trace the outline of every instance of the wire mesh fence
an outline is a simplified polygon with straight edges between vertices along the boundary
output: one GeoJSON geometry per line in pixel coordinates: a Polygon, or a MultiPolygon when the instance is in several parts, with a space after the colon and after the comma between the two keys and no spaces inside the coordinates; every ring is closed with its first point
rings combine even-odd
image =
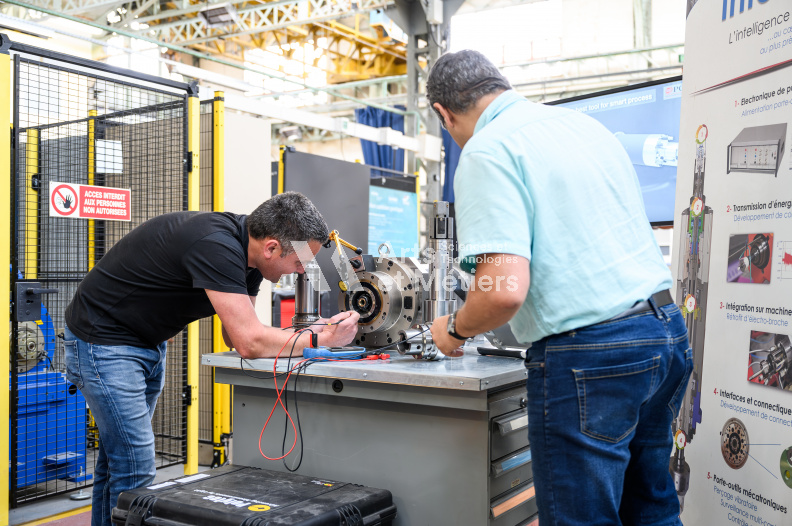
{"type": "MultiPolygon", "coordinates": [[[[42,296],[41,320],[13,323],[11,438],[11,498],[14,505],[92,485],[92,476],[101,439],[80,392],[66,380],[61,334],[64,328],[64,312],[81,280],[117,241],[136,226],[159,214],[186,209],[186,95],[79,68],[73,69],[17,53],[14,59],[14,145],[15,149],[12,275],[20,282],[39,283],[41,288],[59,290],[42,296]],[[131,190],[131,221],[50,216],[51,201],[58,200],[59,209],[66,212],[75,204],[68,193],[52,192],[59,184],[104,186],[131,190]]],[[[186,414],[186,336],[183,332],[168,342],[166,382],[153,419],[158,468],[185,461],[186,414]]]]}
{"type": "MultiPolygon", "coordinates": [[[[200,193],[199,205],[201,211],[212,211],[214,206],[213,193],[214,188],[213,153],[214,146],[213,113],[213,100],[201,101],[200,108],[200,193]]],[[[208,367],[201,367],[199,371],[199,439],[203,449],[213,444],[214,411],[213,396],[213,369],[208,367]]],[[[212,318],[206,318],[199,321],[199,352],[201,356],[213,352],[213,325],[212,318]]],[[[206,463],[202,457],[202,463],[206,463]]]]}

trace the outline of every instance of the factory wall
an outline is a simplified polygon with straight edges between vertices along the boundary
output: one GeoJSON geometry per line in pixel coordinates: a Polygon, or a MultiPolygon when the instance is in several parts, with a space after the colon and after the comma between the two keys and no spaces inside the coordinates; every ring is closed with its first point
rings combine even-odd
{"type": "MultiPolygon", "coordinates": [[[[327,141],[297,142],[292,145],[298,152],[308,153],[345,161],[352,162],[363,161],[363,154],[360,140],[356,138],[346,138],[341,140],[327,141]]],[[[277,159],[279,145],[272,145],[273,158],[277,159]]]]}
{"type": "MultiPolygon", "coordinates": [[[[229,111],[225,116],[225,211],[247,214],[271,196],[271,158],[269,154],[271,141],[271,125],[269,120],[229,111]]],[[[256,307],[258,318],[265,324],[271,324],[271,284],[266,280],[262,283],[256,307]]]]}

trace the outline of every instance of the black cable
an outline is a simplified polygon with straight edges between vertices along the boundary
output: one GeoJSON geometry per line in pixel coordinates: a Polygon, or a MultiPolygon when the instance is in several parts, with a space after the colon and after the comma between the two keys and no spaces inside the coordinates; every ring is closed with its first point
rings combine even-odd
{"type": "MultiPolygon", "coordinates": [[[[311,360],[298,367],[292,368],[290,364],[296,340],[294,341],[287,365],[287,370],[281,373],[274,373],[272,377],[259,377],[249,373],[244,368],[244,363],[246,359],[240,357],[240,366],[241,370],[245,375],[256,379],[265,380],[272,378],[278,378],[297,371],[298,375],[301,369],[304,372],[311,363],[356,359],[354,357],[346,356],[341,356],[337,358],[328,357],[324,357],[320,360],[311,360]]],[[[404,341],[410,340],[430,330],[426,329],[404,340],[400,340],[379,348],[369,349],[364,352],[361,352],[361,356],[373,354],[395,346],[404,341]]],[[[304,329],[298,332],[314,332],[309,329],[304,329]]]]}
{"type": "MultiPolygon", "coordinates": [[[[240,368],[243,374],[252,378],[263,380],[267,380],[271,377],[259,377],[251,374],[244,369],[244,362],[248,360],[240,357],[240,368]]],[[[313,331],[309,329],[301,329],[294,332],[298,334],[292,345],[292,349],[289,360],[289,365],[291,360],[295,345],[297,341],[300,337],[303,332],[309,331],[313,334],[313,331]]],[[[291,373],[291,368],[287,365],[287,370],[282,373],[273,373],[273,378],[278,378],[291,373]]],[[[319,324],[322,325],[327,325],[325,324],[319,324]]],[[[337,322],[336,324],[341,322],[337,322]]]]}
{"type": "MultiPolygon", "coordinates": [[[[304,369],[308,364],[303,364],[302,366],[298,366],[295,378],[293,393],[294,401],[296,425],[299,435],[299,460],[295,468],[290,468],[287,464],[286,466],[285,458],[283,459],[284,467],[290,472],[296,472],[300,467],[302,463],[304,454],[304,444],[302,430],[299,413],[298,400],[297,394],[298,390],[298,383],[300,375],[300,369],[304,369]]],[[[284,450],[285,448],[285,435],[284,437],[284,450]]]]}
{"type": "MultiPolygon", "coordinates": [[[[299,459],[295,467],[288,467],[285,456],[282,460],[284,467],[290,472],[296,472],[301,466],[304,456],[304,444],[298,404],[298,386],[300,374],[306,371],[308,366],[314,363],[321,362],[354,360],[358,357],[341,356],[337,358],[329,357],[323,357],[319,359],[310,359],[292,368],[291,364],[297,341],[304,332],[315,333],[308,327],[295,331],[298,335],[293,342],[291,348],[287,362],[287,369],[282,373],[273,373],[273,378],[294,373],[295,377],[293,390],[295,422],[296,433],[299,438],[299,459]]],[[[428,331],[428,328],[408,338],[386,346],[361,352],[360,358],[370,354],[375,353],[416,337],[428,331]]],[[[288,430],[289,419],[287,417],[284,422],[284,429],[281,454],[285,455],[285,447],[288,430]]],[[[283,389],[281,400],[285,411],[288,412],[288,383],[283,389]]],[[[244,359],[240,357],[240,363],[243,374],[258,379],[267,380],[270,378],[262,378],[251,374],[244,370],[244,359]]],[[[326,324],[310,324],[314,325],[328,325],[326,324]]],[[[337,322],[331,325],[341,323],[337,322]]]]}
{"type": "MultiPolygon", "coordinates": [[[[442,52],[443,50],[442,46],[439,44],[434,35],[433,29],[432,28],[432,24],[427,23],[427,32],[439,50],[442,52]]],[[[443,40],[443,36],[441,34],[441,40],[443,40]]],[[[442,31],[442,25],[439,25],[441,29],[442,31]]]]}
{"type": "MultiPolygon", "coordinates": [[[[304,455],[304,444],[301,424],[299,415],[298,398],[297,394],[298,390],[298,385],[301,369],[304,371],[305,367],[314,361],[312,360],[301,365],[296,366],[296,373],[293,391],[294,402],[296,423],[295,426],[299,436],[299,460],[295,468],[290,468],[286,463],[286,458],[282,460],[285,468],[290,472],[295,472],[300,468],[304,455]]],[[[285,425],[284,436],[282,446],[282,455],[285,451],[285,444],[288,427],[285,425]]],[[[288,408],[288,387],[286,387],[285,392],[286,396],[284,400],[284,406],[288,408]]],[[[291,354],[290,355],[288,364],[290,367],[291,358],[291,354]]],[[[314,332],[309,329],[306,329],[312,333],[314,332]]]]}
{"type": "Polygon", "coordinates": [[[304,324],[300,324],[299,326],[293,325],[289,325],[291,326],[280,328],[283,330],[294,328],[301,328],[309,326],[321,326],[334,325],[338,325],[342,322],[340,321],[336,321],[338,322],[326,323],[318,323],[304,324]]]}
{"type": "MultiPolygon", "coordinates": [[[[299,433],[300,460],[297,468],[291,469],[286,463],[286,457],[282,458],[283,465],[288,471],[293,472],[297,470],[302,461],[303,452],[302,431],[297,408],[295,411],[296,420],[295,427],[295,434],[299,433]]],[[[281,454],[285,456],[285,447],[289,421],[287,417],[284,422],[284,429],[281,454]]],[[[288,413],[288,384],[284,386],[282,400],[284,410],[288,413]]],[[[287,363],[287,370],[291,370],[291,362],[295,348],[296,343],[300,336],[297,336],[292,346],[287,363]]],[[[300,334],[308,332],[315,334],[310,328],[305,328],[295,332],[300,334]]],[[[296,401],[296,382],[299,377],[299,367],[298,365],[295,381],[295,391],[294,395],[296,401]]]]}
{"type": "Polygon", "coordinates": [[[282,373],[274,373],[272,377],[260,377],[252,374],[244,369],[244,363],[248,360],[240,357],[240,368],[243,374],[249,377],[256,379],[263,380],[267,380],[271,378],[277,378],[286,375],[292,371],[286,371],[282,373]]]}
{"type": "Polygon", "coordinates": [[[371,353],[375,353],[389,348],[397,345],[402,342],[410,340],[430,330],[431,329],[427,328],[416,334],[408,338],[389,344],[389,345],[373,349],[369,349],[367,352],[371,353]]]}

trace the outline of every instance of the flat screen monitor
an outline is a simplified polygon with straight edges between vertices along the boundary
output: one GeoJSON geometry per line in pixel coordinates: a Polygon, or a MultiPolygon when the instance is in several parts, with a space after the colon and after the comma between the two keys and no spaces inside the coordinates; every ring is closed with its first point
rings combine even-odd
{"type": "Polygon", "coordinates": [[[644,203],[649,221],[655,226],[673,225],[679,138],[682,76],[671,78],[555,101],[549,103],[584,113],[598,120],[620,140],[633,163],[642,189],[644,203]]]}
{"type": "Polygon", "coordinates": [[[369,198],[368,247],[367,254],[378,255],[380,245],[386,243],[392,251],[390,256],[401,257],[419,257],[418,206],[418,196],[414,177],[372,177],[370,181],[369,198]]]}

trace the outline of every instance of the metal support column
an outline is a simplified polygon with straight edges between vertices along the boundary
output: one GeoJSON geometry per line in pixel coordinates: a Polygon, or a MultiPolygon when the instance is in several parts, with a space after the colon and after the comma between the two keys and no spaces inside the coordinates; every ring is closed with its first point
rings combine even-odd
{"type": "MultiPolygon", "coordinates": [[[[212,183],[213,193],[213,210],[217,212],[224,212],[224,160],[225,156],[224,113],[224,92],[216,91],[213,103],[213,130],[212,134],[213,144],[212,152],[213,156],[213,179],[212,183]]],[[[224,441],[231,434],[231,386],[226,384],[219,384],[214,382],[214,369],[213,372],[213,439],[214,449],[212,467],[221,466],[226,460],[224,441]]],[[[222,326],[219,318],[216,314],[213,318],[213,353],[225,352],[229,350],[222,337],[222,326]]]]}
{"type": "MultiPolygon", "coordinates": [[[[407,56],[407,70],[408,79],[407,106],[408,114],[405,118],[405,135],[416,137],[421,132],[416,121],[415,112],[419,113],[427,134],[440,137],[442,132],[439,119],[433,110],[423,103],[422,98],[425,93],[425,81],[432,66],[447,48],[447,39],[450,20],[464,0],[435,0],[431,2],[416,2],[408,0],[397,0],[394,6],[385,11],[408,35],[407,56]],[[434,3],[442,1],[442,16],[438,18],[434,3]]],[[[420,207],[423,216],[427,222],[432,210],[430,205],[441,197],[442,163],[423,160],[421,164],[424,170],[426,179],[424,196],[418,196],[424,206],[420,207]]],[[[407,163],[407,172],[416,173],[419,167],[414,152],[408,152],[407,163]]]]}
{"type": "MultiPolygon", "coordinates": [[[[11,263],[12,206],[11,155],[11,64],[9,50],[11,44],[5,35],[0,35],[0,262],[11,263]]],[[[10,337],[0,338],[0,356],[6,357],[0,360],[0,459],[10,459],[10,359],[10,337]]],[[[9,469],[0,469],[0,526],[9,525],[10,483],[9,469]]],[[[10,272],[0,272],[0,305],[10,306],[10,272]]],[[[5,307],[0,310],[0,326],[10,327],[10,309],[5,307]]]]}
{"type": "MultiPolygon", "coordinates": [[[[198,469],[199,433],[199,366],[200,362],[199,341],[199,325],[198,321],[188,324],[187,341],[187,410],[186,457],[184,471],[186,475],[197,473],[198,469]]],[[[195,211],[200,210],[200,173],[199,169],[200,135],[200,103],[196,92],[188,96],[188,127],[187,150],[189,172],[188,179],[188,210],[195,211]]]]}

